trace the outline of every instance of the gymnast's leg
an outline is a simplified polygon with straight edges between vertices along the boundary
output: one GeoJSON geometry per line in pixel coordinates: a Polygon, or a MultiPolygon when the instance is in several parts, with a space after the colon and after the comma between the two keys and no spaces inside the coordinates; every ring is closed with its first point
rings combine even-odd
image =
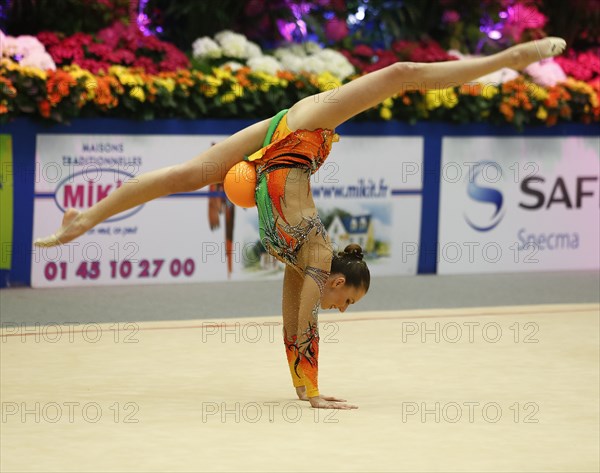
{"type": "Polygon", "coordinates": [[[189,192],[216,182],[222,182],[226,173],[233,165],[242,160],[245,155],[249,155],[262,147],[263,140],[268,128],[269,120],[265,120],[248,127],[210,148],[196,157],[186,162],[145,173],[126,182],[119,188],[85,211],[70,209],[66,212],[61,227],[55,234],[35,241],[35,246],[53,246],[70,242],[96,225],[116,214],[162,196],[180,192],[189,192]]]}
{"type": "Polygon", "coordinates": [[[546,39],[516,45],[498,53],[485,57],[437,63],[421,63],[399,62],[377,71],[372,72],[332,90],[303,99],[293,106],[288,113],[288,125],[291,130],[325,128],[334,129],[347,120],[397,94],[408,90],[431,89],[441,89],[458,86],[505,67],[519,70],[536,61],[561,54],[567,44],[560,38],[544,38],[546,39]]]}

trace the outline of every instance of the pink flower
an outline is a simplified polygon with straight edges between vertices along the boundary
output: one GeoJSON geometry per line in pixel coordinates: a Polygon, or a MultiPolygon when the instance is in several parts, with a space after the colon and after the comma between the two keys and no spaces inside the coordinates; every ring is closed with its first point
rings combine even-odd
{"type": "Polygon", "coordinates": [[[513,6],[508,8],[508,17],[504,27],[504,32],[512,37],[519,42],[523,33],[526,29],[532,29],[543,28],[548,19],[533,6],[528,6],[518,3],[513,6]]]}
{"type": "Polygon", "coordinates": [[[445,23],[452,24],[456,23],[460,21],[460,17],[459,13],[454,10],[447,10],[443,12],[442,21],[445,23]]]}
{"type": "Polygon", "coordinates": [[[551,58],[549,58],[529,65],[525,70],[526,73],[530,75],[535,83],[547,87],[553,86],[560,82],[564,82],[567,77],[560,65],[551,58]]]}
{"type": "Polygon", "coordinates": [[[329,20],[325,26],[325,34],[328,39],[335,42],[339,41],[343,39],[347,36],[349,31],[345,20],[337,18],[332,18],[334,19],[329,20]]]}
{"type": "Polygon", "coordinates": [[[110,51],[105,56],[111,63],[118,64],[123,64],[127,65],[132,64],[135,60],[135,54],[128,50],[120,49],[115,51],[110,51]]]}
{"type": "Polygon", "coordinates": [[[59,44],[60,40],[57,35],[54,32],[44,31],[37,34],[37,37],[41,43],[43,43],[46,47],[47,48],[54,45],[59,44]]]}
{"type": "Polygon", "coordinates": [[[103,58],[109,55],[114,50],[105,44],[97,43],[93,43],[95,44],[90,44],[87,48],[88,52],[97,56],[100,58],[103,58]]]}

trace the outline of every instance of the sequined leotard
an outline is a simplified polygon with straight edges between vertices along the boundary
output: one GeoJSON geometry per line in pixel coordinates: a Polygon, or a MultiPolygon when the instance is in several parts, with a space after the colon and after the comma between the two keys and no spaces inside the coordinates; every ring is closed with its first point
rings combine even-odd
{"type": "Polygon", "coordinates": [[[257,181],[255,197],[259,216],[259,227],[261,242],[269,253],[294,269],[304,277],[309,276],[316,284],[311,296],[315,299],[309,314],[299,314],[299,334],[284,334],[286,351],[294,386],[305,386],[308,397],[318,396],[317,378],[318,368],[318,310],[322,291],[329,274],[333,252],[328,236],[316,210],[310,190],[310,176],[318,170],[329,154],[333,142],[340,138],[332,130],[324,129],[291,131],[287,124],[287,110],[283,110],[273,118],[262,149],[246,158],[256,163],[257,181]]]}

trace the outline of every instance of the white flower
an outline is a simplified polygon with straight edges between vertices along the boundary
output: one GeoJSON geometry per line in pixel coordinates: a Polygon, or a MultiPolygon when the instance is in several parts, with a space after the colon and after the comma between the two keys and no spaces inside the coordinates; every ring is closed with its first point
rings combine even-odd
{"type": "Polygon", "coordinates": [[[248,60],[248,65],[252,70],[265,72],[274,75],[280,70],[284,70],[282,66],[274,57],[270,56],[262,56],[258,57],[255,57],[248,60]]]}
{"type": "Polygon", "coordinates": [[[50,55],[44,51],[42,52],[38,51],[34,51],[33,53],[26,56],[20,61],[20,66],[39,68],[37,69],[46,70],[51,69],[56,71],[56,66],[50,55]]]}
{"type": "Polygon", "coordinates": [[[228,36],[236,34],[233,31],[229,30],[223,30],[215,35],[215,41],[221,43],[222,39],[228,36]]]}
{"type": "Polygon", "coordinates": [[[250,58],[262,56],[263,54],[261,49],[260,46],[253,42],[249,41],[247,41],[246,45],[245,54],[244,58],[250,58]]]}
{"type": "Polygon", "coordinates": [[[314,55],[305,58],[303,62],[303,66],[304,70],[317,74],[319,74],[327,70],[328,70],[327,64],[318,56],[314,55]]]}
{"type": "Polygon", "coordinates": [[[4,54],[5,42],[7,37],[1,29],[0,30],[0,56],[3,56],[4,54]]]}
{"type": "Polygon", "coordinates": [[[303,42],[304,50],[305,50],[307,54],[315,54],[319,53],[323,48],[317,43],[312,41],[308,41],[304,43],[303,42]]]}
{"type": "Polygon", "coordinates": [[[238,34],[227,30],[217,34],[215,38],[222,48],[224,56],[239,58],[246,58],[246,49],[248,41],[244,35],[238,34]]]}
{"type": "Polygon", "coordinates": [[[353,74],[355,70],[351,63],[347,59],[346,57],[337,51],[330,49],[322,49],[316,56],[326,64],[327,64],[327,70],[342,80],[353,74]]]}
{"type": "Polygon", "coordinates": [[[280,60],[282,66],[284,70],[287,70],[296,73],[301,73],[304,69],[304,62],[303,58],[298,57],[291,54],[285,54],[280,60]]]}
{"type": "Polygon", "coordinates": [[[21,55],[26,56],[33,53],[38,52],[42,53],[46,51],[44,46],[36,37],[32,36],[23,35],[16,38],[18,45],[18,50],[17,54],[21,55]]]}
{"type": "Polygon", "coordinates": [[[1,52],[3,57],[10,57],[18,54],[18,43],[15,37],[8,36],[4,36],[2,43],[0,46],[2,50],[1,52]]]}
{"type": "Polygon", "coordinates": [[[196,58],[217,58],[221,57],[222,52],[218,44],[208,37],[202,37],[197,39],[196,39],[192,45],[193,51],[193,56],[196,58]]]}
{"type": "Polygon", "coordinates": [[[234,72],[238,70],[243,67],[244,67],[244,65],[238,62],[234,61],[229,61],[222,66],[224,67],[228,67],[234,72]]]}

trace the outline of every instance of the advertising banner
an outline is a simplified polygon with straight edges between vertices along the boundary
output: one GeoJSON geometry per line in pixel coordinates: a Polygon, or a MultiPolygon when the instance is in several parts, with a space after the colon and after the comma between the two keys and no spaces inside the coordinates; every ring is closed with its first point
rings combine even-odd
{"type": "Polygon", "coordinates": [[[599,269],[600,213],[599,214],[600,137],[445,137],[443,141],[441,175],[438,263],[438,273],[445,274],[599,269]]]}
{"type": "MultiPolygon", "coordinates": [[[[222,196],[222,187],[212,186],[194,192],[159,198],[110,218],[73,242],[59,247],[34,249],[32,260],[32,287],[38,287],[174,283],[281,277],[282,266],[267,255],[259,242],[257,209],[233,208],[222,196]]],[[[312,180],[314,200],[333,242],[340,250],[353,241],[362,244],[373,275],[394,274],[416,274],[420,223],[423,139],[419,137],[353,137],[345,137],[334,145],[331,155],[312,180]]],[[[34,219],[34,238],[55,232],[67,208],[86,209],[104,198],[117,188],[143,173],[190,159],[226,137],[219,135],[37,135],[34,219]]]]}

